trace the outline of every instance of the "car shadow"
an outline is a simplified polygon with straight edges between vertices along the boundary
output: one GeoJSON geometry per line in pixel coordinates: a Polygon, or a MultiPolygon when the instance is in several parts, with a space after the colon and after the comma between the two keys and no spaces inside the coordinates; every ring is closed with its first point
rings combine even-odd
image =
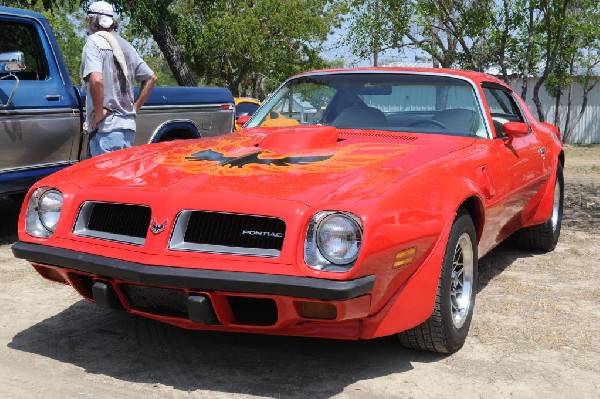
{"type": "Polygon", "coordinates": [[[167,385],[182,391],[208,390],[232,394],[246,394],[264,397],[327,398],[340,393],[348,386],[356,382],[408,371],[412,369],[415,362],[422,363],[435,362],[444,359],[444,355],[411,350],[402,347],[395,336],[365,341],[345,341],[305,338],[185,330],[127,313],[103,309],[82,300],[61,312],[15,335],[9,344],[9,348],[36,354],[81,367],[88,373],[99,374],[130,382],[167,385]]]}
{"type": "Polygon", "coordinates": [[[516,261],[520,259],[531,257],[542,252],[521,249],[510,243],[510,241],[506,241],[495,248],[479,260],[478,277],[478,286],[477,293],[482,292],[493,279],[501,274],[516,261]]]}

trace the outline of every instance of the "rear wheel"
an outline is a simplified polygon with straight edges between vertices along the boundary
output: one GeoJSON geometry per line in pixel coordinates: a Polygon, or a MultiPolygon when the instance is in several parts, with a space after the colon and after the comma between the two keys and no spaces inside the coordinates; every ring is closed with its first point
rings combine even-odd
{"type": "Polygon", "coordinates": [[[513,238],[514,242],[521,247],[526,249],[544,251],[546,252],[553,251],[557,245],[560,234],[563,214],[564,188],[563,166],[559,163],[557,169],[556,178],[554,188],[554,196],[552,212],[549,218],[543,224],[523,228],[514,233],[513,238]]]}
{"type": "Polygon", "coordinates": [[[404,346],[441,353],[452,353],[461,348],[466,340],[472,317],[478,278],[478,255],[475,229],[471,218],[466,211],[460,210],[449,235],[437,289],[434,311],[430,318],[423,323],[411,329],[398,334],[401,342],[404,346]]]}

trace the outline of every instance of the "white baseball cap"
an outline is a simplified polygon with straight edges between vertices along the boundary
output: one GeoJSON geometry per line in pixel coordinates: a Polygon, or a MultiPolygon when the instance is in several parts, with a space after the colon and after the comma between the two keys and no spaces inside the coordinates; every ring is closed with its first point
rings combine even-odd
{"type": "Polygon", "coordinates": [[[112,5],[107,2],[103,1],[96,1],[91,4],[88,9],[87,15],[94,15],[98,17],[98,24],[104,28],[108,28],[113,25],[114,11],[112,5]]]}

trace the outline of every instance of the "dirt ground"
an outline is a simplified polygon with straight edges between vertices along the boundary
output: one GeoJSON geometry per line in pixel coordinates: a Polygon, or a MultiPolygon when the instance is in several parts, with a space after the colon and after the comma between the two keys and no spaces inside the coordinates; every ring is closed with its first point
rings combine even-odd
{"type": "Polygon", "coordinates": [[[480,261],[480,284],[471,332],[463,349],[450,357],[404,349],[394,337],[359,342],[188,331],[120,312],[101,309],[83,300],[68,287],[45,281],[24,261],[13,258],[9,247],[16,239],[17,205],[7,199],[0,200],[0,398],[239,398],[262,397],[301,398],[454,398],[600,398],[600,146],[567,147],[565,212],[560,243],[554,252],[545,254],[522,251],[503,244],[480,261]]]}

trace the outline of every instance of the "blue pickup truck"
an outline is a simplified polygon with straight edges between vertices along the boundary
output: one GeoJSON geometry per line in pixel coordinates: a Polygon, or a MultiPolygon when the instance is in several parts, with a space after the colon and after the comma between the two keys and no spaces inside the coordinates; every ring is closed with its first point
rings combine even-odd
{"type": "MultiPolygon", "coordinates": [[[[71,81],[56,40],[47,20],[42,14],[14,8],[0,7],[0,194],[12,194],[24,192],[38,179],[81,160],[87,156],[86,138],[83,132],[85,93],[71,81]]],[[[234,100],[230,91],[222,88],[176,87],[156,87],[137,117],[136,145],[163,141],[214,136],[232,132],[234,125],[234,100]]]]}

